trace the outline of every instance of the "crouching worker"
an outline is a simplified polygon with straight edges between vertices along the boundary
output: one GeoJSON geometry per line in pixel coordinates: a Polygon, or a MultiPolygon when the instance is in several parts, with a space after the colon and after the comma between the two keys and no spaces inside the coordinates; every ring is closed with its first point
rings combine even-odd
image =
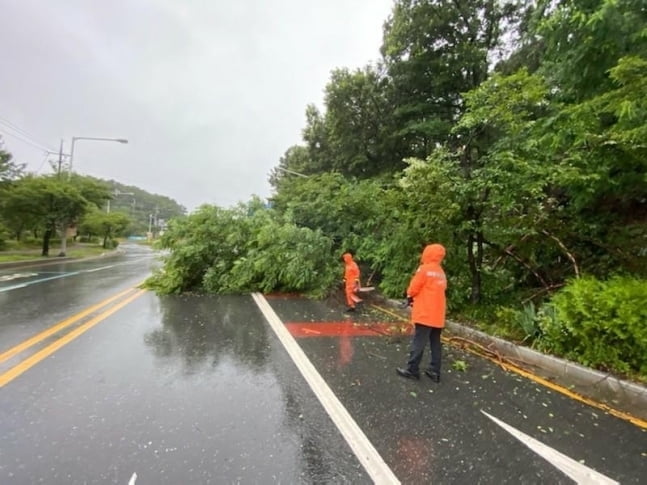
{"type": "Polygon", "coordinates": [[[411,320],[415,327],[415,332],[411,342],[409,357],[406,368],[396,368],[397,372],[400,376],[408,378],[419,379],[420,375],[419,367],[423,357],[423,351],[428,341],[430,345],[430,364],[424,373],[434,382],[440,382],[441,360],[441,333],[445,323],[446,301],[445,296],[446,284],[446,277],[441,263],[445,256],[445,248],[439,244],[431,244],[426,246],[422,254],[420,266],[411,280],[407,290],[407,298],[412,307],[411,320]]]}
{"type": "Polygon", "coordinates": [[[354,261],[351,253],[348,252],[343,254],[344,268],[344,273],[345,293],[347,305],[347,312],[353,312],[356,308],[356,304],[363,301],[356,295],[360,288],[360,271],[356,262],[354,261]]]}

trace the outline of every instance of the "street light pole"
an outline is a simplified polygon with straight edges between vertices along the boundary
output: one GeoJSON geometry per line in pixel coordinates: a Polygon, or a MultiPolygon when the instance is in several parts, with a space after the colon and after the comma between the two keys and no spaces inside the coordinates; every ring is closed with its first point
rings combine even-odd
{"type": "Polygon", "coordinates": [[[127,144],[129,140],[121,138],[115,138],[93,137],[72,137],[68,170],[68,181],[71,176],[73,166],[73,162],[75,142],[78,140],[105,141],[118,142],[118,143],[127,144]]]}
{"type": "MultiPolygon", "coordinates": [[[[131,192],[122,192],[117,189],[115,189],[112,195],[116,196],[123,195],[129,195],[134,196],[135,194],[131,192]]],[[[111,203],[111,199],[107,199],[107,208],[106,212],[110,214],[111,203]]]]}
{"type": "MultiPolygon", "coordinates": [[[[90,137],[72,137],[69,161],[68,172],[68,182],[71,178],[73,163],[74,152],[75,142],[78,140],[103,141],[107,141],[116,142],[124,144],[128,143],[128,139],[118,138],[90,137]]],[[[69,226],[69,222],[65,221],[63,225],[61,237],[61,250],[59,254],[60,257],[66,257],[67,235],[67,230],[69,226]]]]}
{"type": "Polygon", "coordinates": [[[278,166],[277,165],[276,169],[284,172],[298,176],[305,178],[309,178],[309,175],[307,175],[288,169],[278,166]]]}

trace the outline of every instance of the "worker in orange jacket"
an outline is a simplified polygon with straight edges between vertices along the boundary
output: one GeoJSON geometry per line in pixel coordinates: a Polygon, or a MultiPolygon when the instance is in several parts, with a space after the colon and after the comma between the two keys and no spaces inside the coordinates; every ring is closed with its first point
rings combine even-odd
{"type": "Polygon", "coordinates": [[[343,254],[342,258],[344,262],[344,277],[346,301],[348,306],[347,311],[352,313],[356,308],[356,304],[363,301],[356,295],[360,288],[360,270],[356,262],[354,261],[351,253],[347,252],[343,254]]]}
{"type": "Polygon", "coordinates": [[[409,357],[406,368],[396,368],[397,373],[403,377],[416,379],[420,377],[419,368],[427,340],[430,345],[431,358],[429,367],[425,370],[425,374],[434,382],[440,381],[442,343],[441,342],[441,332],[445,325],[446,302],[445,293],[447,284],[445,273],[441,265],[446,253],[445,248],[439,244],[430,244],[424,248],[421,259],[421,264],[411,280],[407,290],[407,300],[412,307],[411,320],[415,327],[415,332],[411,342],[409,357]]]}

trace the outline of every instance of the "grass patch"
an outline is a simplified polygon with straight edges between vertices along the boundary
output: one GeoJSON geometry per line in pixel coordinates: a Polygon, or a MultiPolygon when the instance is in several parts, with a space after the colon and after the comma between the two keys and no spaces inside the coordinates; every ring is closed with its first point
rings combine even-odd
{"type": "MultiPolygon", "coordinates": [[[[40,249],[24,249],[18,250],[14,249],[9,251],[0,251],[0,262],[16,262],[32,260],[52,261],[56,259],[60,248],[59,244],[50,248],[50,257],[42,257],[40,253],[40,249]]],[[[104,249],[99,245],[79,245],[68,246],[67,253],[67,257],[76,258],[84,258],[98,256],[105,253],[109,253],[113,251],[104,249]]]]}
{"type": "Polygon", "coordinates": [[[490,335],[514,342],[514,343],[532,346],[532,341],[527,339],[525,333],[516,321],[513,310],[493,304],[482,304],[473,306],[467,306],[458,311],[452,313],[451,318],[468,326],[484,332],[490,335]]]}
{"type": "Polygon", "coordinates": [[[40,259],[44,260],[48,260],[50,258],[44,258],[39,255],[31,254],[19,254],[15,253],[9,254],[5,254],[2,252],[0,252],[0,262],[14,262],[31,260],[40,259]]]}

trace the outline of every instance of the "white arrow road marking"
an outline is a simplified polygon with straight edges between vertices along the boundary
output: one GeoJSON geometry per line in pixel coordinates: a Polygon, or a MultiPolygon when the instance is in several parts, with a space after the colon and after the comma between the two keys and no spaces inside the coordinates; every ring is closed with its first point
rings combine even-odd
{"type": "Polygon", "coordinates": [[[492,416],[481,409],[481,412],[532,450],[576,482],[577,484],[596,485],[620,485],[618,482],[578,462],[550,447],[529,436],[509,425],[492,416]]]}

